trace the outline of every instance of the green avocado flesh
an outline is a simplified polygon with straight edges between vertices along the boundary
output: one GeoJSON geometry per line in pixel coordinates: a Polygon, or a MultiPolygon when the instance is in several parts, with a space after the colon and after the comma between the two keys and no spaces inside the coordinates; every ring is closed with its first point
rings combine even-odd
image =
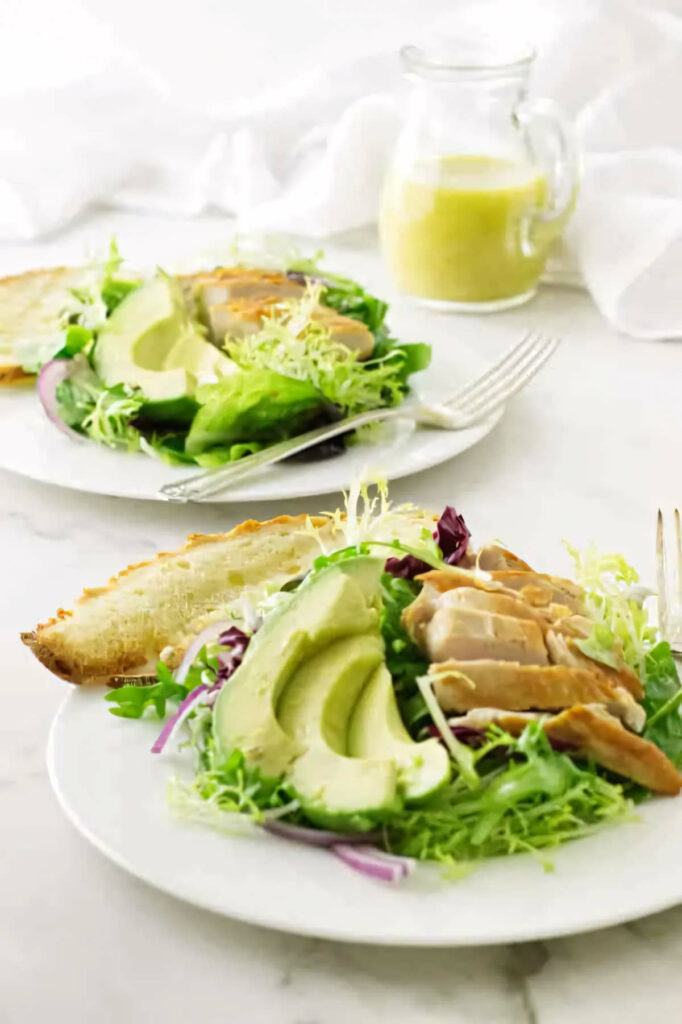
{"type": "Polygon", "coordinates": [[[94,365],[97,373],[107,387],[123,383],[140,389],[145,397],[154,402],[169,400],[193,394],[199,383],[216,380],[220,377],[237,371],[235,364],[201,336],[190,319],[176,285],[170,278],[157,277],[128,295],[113,312],[99,332],[94,352],[94,365]]]}
{"type": "Polygon", "coordinates": [[[355,703],[370,674],[383,660],[383,643],[378,635],[361,635],[340,640],[324,649],[300,668],[284,691],[278,710],[278,717],[285,731],[307,749],[293,764],[289,777],[304,810],[310,819],[326,827],[348,826],[350,820],[358,829],[369,828],[383,814],[399,809],[401,804],[398,794],[396,764],[394,759],[368,756],[363,758],[348,757],[348,723],[355,703]]]}
{"type": "Polygon", "coordinates": [[[227,753],[235,749],[242,751],[248,763],[259,768],[268,777],[282,777],[305,750],[305,745],[285,732],[276,717],[276,708],[282,692],[301,663],[335,640],[361,633],[378,632],[379,614],[377,606],[381,562],[374,559],[358,557],[358,579],[364,582],[363,574],[371,576],[371,569],[361,564],[368,561],[374,570],[376,593],[367,593],[351,572],[332,566],[322,572],[308,585],[304,584],[281,609],[268,616],[251,643],[243,663],[220,692],[214,711],[214,735],[219,748],[227,753]]]}
{"type": "Polygon", "coordinates": [[[397,766],[399,785],[407,803],[417,802],[431,795],[450,779],[450,764],[446,750],[436,738],[417,743],[409,735],[401,718],[390,673],[382,663],[374,670],[359,696],[348,726],[348,752],[353,758],[382,757],[393,758],[397,766]]]}
{"type": "Polygon", "coordinates": [[[435,739],[416,744],[404,728],[395,698],[391,677],[384,663],[384,647],[380,632],[380,582],[383,560],[360,555],[329,566],[304,583],[286,603],[269,615],[251,642],[244,661],[221,691],[214,709],[214,736],[221,755],[240,749],[250,767],[290,785],[308,818],[323,827],[365,831],[400,809],[404,801],[419,801],[435,791],[449,779],[449,758],[435,739]]]}

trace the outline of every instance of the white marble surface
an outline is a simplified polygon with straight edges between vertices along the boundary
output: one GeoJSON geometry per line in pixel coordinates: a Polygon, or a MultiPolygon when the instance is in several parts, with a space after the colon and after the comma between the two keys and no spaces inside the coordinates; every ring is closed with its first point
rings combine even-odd
{"type": "MultiPolygon", "coordinates": [[[[139,1024],[154,1019],[173,1024],[195,1019],[207,1024],[230,1019],[245,1024],[372,1024],[381,1018],[400,1024],[565,1024],[645,1024],[680,1020],[682,912],[675,910],[609,931],[540,944],[472,950],[406,951],[337,945],[268,933],[202,913],[147,888],[104,860],[63,820],[47,780],[43,754],[50,721],[67,688],[36,664],[18,642],[17,634],[71,601],[84,584],[96,585],[124,565],[181,542],[188,532],[221,530],[246,517],[309,508],[316,503],[291,501],[275,506],[177,507],[76,494],[0,473],[1,582],[0,587],[0,808],[3,842],[0,857],[0,1021],[4,1024],[33,1024],[44,1020],[139,1024]]],[[[652,577],[655,508],[680,502],[679,443],[682,436],[679,344],[634,343],[611,332],[582,293],[547,290],[528,308],[486,319],[451,318],[452,337],[466,339],[491,358],[526,324],[565,335],[564,346],[530,390],[515,401],[499,428],[480,445],[449,464],[394,485],[393,498],[438,506],[454,501],[480,537],[499,535],[537,565],[558,565],[561,537],[622,550],[652,577]]],[[[188,225],[101,216],[40,247],[0,249],[0,271],[81,256],[84,240],[99,241],[115,228],[124,250],[139,258],[173,257],[226,242],[230,229],[209,220],[188,225]]],[[[380,286],[383,278],[370,249],[345,258],[380,286]]],[[[333,499],[325,495],[318,507],[329,507],[333,499]]]]}

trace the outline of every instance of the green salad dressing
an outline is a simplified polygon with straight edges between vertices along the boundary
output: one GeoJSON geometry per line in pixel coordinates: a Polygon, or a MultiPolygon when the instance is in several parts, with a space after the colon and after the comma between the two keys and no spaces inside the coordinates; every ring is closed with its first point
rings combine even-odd
{"type": "MultiPolygon", "coordinates": [[[[407,178],[394,173],[385,186],[380,217],[380,229],[384,253],[400,291],[425,298],[465,303],[494,301],[530,292],[535,288],[544,267],[550,232],[543,228],[541,242],[531,228],[530,217],[544,206],[548,190],[546,181],[536,167],[487,156],[447,156],[422,162],[407,178]]],[[[551,232],[552,239],[560,231],[560,223],[551,232]]]]}

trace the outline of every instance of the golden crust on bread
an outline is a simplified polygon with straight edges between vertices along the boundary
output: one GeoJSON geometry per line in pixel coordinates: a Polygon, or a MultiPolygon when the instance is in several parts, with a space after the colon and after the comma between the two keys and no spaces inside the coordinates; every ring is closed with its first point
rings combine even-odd
{"type": "Polygon", "coordinates": [[[302,516],[281,516],[264,523],[248,520],[226,534],[192,535],[184,546],[176,551],[160,553],[149,561],[131,565],[101,587],[86,588],[71,610],[59,609],[54,617],[21,636],[23,641],[51,672],[75,684],[108,684],[120,675],[143,675],[153,670],[162,651],[171,666],[175,666],[194,635],[212,621],[225,618],[225,606],[240,596],[260,596],[310,568],[313,561],[339,532],[330,518],[302,516]]]}
{"type": "Polygon", "coordinates": [[[27,373],[20,365],[0,365],[0,387],[32,383],[35,381],[35,375],[27,373]]]}
{"type": "Polygon", "coordinates": [[[60,267],[30,270],[16,275],[0,278],[0,386],[10,386],[33,380],[33,376],[22,369],[21,361],[15,347],[18,340],[38,343],[42,340],[48,340],[58,332],[61,313],[69,297],[71,289],[81,284],[92,271],[87,267],[60,267]]]}

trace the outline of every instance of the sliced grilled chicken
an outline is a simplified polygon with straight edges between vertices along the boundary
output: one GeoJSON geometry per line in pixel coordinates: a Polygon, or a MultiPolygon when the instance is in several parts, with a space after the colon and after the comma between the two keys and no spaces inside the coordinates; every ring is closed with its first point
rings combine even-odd
{"type": "Polygon", "coordinates": [[[507,549],[495,543],[485,545],[477,551],[467,555],[467,560],[464,564],[468,567],[477,566],[480,570],[490,571],[513,570],[528,572],[533,571],[529,565],[523,560],[507,549]]]}
{"type": "Polygon", "coordinates": [[[482,707],[470,710],[466,714],[449,718],[447,723],[453,727],[461,727],[484,731],[492,725],[496,725],[513,735],[517,736],[521,734],[529,722],[547,720],[547,715],[540,712],[527,712],[509,711],[498,708],[482,707]]]}
{"type": "Polygon", "coordinates": [[[585,639],[590,636],[595,623],[585,616],[571,612],[572,611],[564,606],[553,604],[547,609],[553,613],[552,620],[552,627],[555,632],[563,634],[567,636],[585,639]]]}
{"type": "Polygon", "coordinates": [[[374,346],[374,337],[366,325],[350,317],[339,314],[335,311],[321,306],[312,315],[313,319],[325,326],[330,331],[332,339],[351,351],[356,352],[358,360],[362,361],[367,359],[372,353],[374,346]]]}
{"type": "Polygon", "coordinates": [[[572,581],[551,575],[513,570],[491,571],[492,579],[505,587],[516,591],[531,604],[541,606],[557,603],[568,607],[576,613],[582,612],[583,602],[583,590],[572,581]]]}
{"type": "MultiPolygon", "coordinates": [[[[272,296],[255,302],[245,300],[210,306],[206,311],[207,321],[213,340],[221,345],[226,336],[240,339],[258,332],[268,316],[276,314],[281,298],[272,296]]],[[[324,307],[318,307],[311,312],[311,319],[321,324],[329,330],[332,340],[349,350],[356,352],[359,360],[365,360],[371,355],[374,345],[374,337],[365,324],[348,317],[344,316],[324,307]]]]}
{"type": "MultiPolygon", "coordinates": [[[[406,608],[403,614],[403,625],[417,643],[427,651],[425,633],[428,625],[441,608],[462,607],[533,622],[543,634],[554,621],[554,616],[563,613],[570,616],[570,610],[555,605],[539,609],[530,605],[516,592],[502,588],[490,590],[479,587],[477,578],[463,573],[454,573],[455,586],[450,589],[439,589],[447,582],[435,571],[419,578],[425,581],[420,593],[413,603],[406,608]]],[[[438,662],[446,659],[434,654],[432,658],[438,662]]],[[[537,663],[546,663],[546,656],[537,663]]]]}
{"type": "Polygon", "coordinates": [[[470,711],[465,715],[449,719],[449,725],[484,730],[494,723],[516,737],[522,733],[529,721],[540,720],[550,740],[569,747],[571,756],[588,757],[616,774],[629,778],[655,792],[667,795],[675,795],[681,790],[682,778],[672,763],[658,747],[625,729],[622,724],[601,705],[577,705],[554,716],[549,717],[529,712],[511,712],[495,708],[480,708],[470,711]]]}
{"type": "Polygon", "coordinates": [[[304,285],[289,279],[285,274],[275,271],[251,269],[242,267],[229,267],[192,275],[186,275],[179,278],[186,299],[193,299],[199,310],[204,309],[238,300],[258,301],[264,299],[278,300],[301,297],[305,291],[304,285]]]}
{"type": "Polygon", "coordinates": [[[518,595],[512,592],[494,591],[489,591],[462,586],[440,594],[439,605],[461,605],[465,607],[526,620],[544,624],[546,620],[543,615],[523,601],[518,595]]]}
{"type": "Polygon", "coordinates": [[[583,653],[578,646],[575,638],[566,635],[553,629],[548,629],[545,635],[545,641],[552,663],[577,668],[592,670],[596,667],[614,683],[627,689],[637,701],[644,697],[644,689],[640,679],[631,669],[623,664],[620,668],[615,668],[596,661],[583,653]]]}
{"type": "Polygon", "coordinates": [[[463,712],[479,707],[496,707],[512,711],[541,710],[553,711],[579,704],[598,703],[604,705],[633,729],[639,731],[644,725],[644,712],[627,690],[615,684],[599,670],[588,670],[558,665],[540,666],[490,660],[462,661],[452,659],[441,664],[432,664],[429,670],[438,702],[445,711],[463,712]]]}
{"type": "Polygon", "coordinates": [[[587,756],[616,774],[629,778],[655,792],[665,795],[678,795],[682,786],[682,778],[673,764],[656,745],[626,730],[620,722],[600,706],[575,706],[548,720],[543,726],[549,738],[575,747],[582,755],[587,756]]]}
{"type": "Polygon", "coordinates": [[[259,302],[237,301],[212,305],[205,310],[205,318],[213,341],[220,346],[227,337],[241,339],[254,334],[261,330],[264,318],[270,313],[278,300],[272,298],[268,301],[264,300],[259,302]]]}
{"type": "Polygon", "coordinates": [[[452,658],[462,660],[494,659],[519,663],[543,665],[549,661],[541,630],[537,623],[527,618],[520,618],[466,606],[460,601],[450,599],[456,591],[441,595],[438,608],[423,632],[422,645],[431,661],[442,662],[452,658]]]}
{"type": "Polygon", "coordinates": [[[505,593],[514,596],[518,596],[515,591],[505,587],[501,584],[494,581],[491,574],[480,574],[475,571],[475,564],[470,569],[461,565],[438,570],[433,569],[416,577],[417,581],[425,585],[429,584],[437,591],[442,593],[460,587],[468,587],[488,592],[505,593]]]}

